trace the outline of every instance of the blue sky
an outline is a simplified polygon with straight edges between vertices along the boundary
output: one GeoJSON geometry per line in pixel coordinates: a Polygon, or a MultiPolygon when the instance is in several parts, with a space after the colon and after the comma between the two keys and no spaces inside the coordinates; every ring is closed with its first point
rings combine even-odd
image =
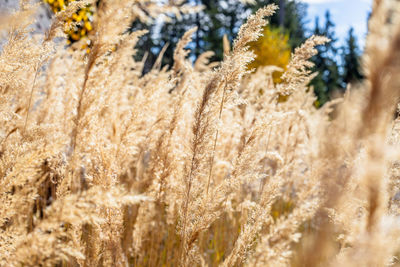
{"type": "Polygon", "coordinates": [[[335,27],[335,31],[338,38],[339,38],[338,43],[342,45],[351,26],[353,27],[358,38],[358,43],[362,49],[367,29],[367,17],[372,5],[372,0],[300,0],[308,4],[308,21],[309,19],[308,28],[314,28],[314,18],[319,15],[320,19],[320,25],[324,25],[324,13],[329,9],[331,13],[331,17],[336,26],[335,27]]]}

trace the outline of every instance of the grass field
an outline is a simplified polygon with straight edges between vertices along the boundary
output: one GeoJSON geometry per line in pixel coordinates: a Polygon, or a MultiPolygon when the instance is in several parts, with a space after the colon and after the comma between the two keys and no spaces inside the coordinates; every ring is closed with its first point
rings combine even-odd
{"type": "Polygon", "coordinates": [[[320,266],[399,266],[400,238],[400,120],[396,116],[400,89],[400,3],[395,0],[375,0],[363,62],[366,80],[350,89],[342,96],[316,110],[313,89],[307,86],[312,78],[310,58],[317,53],[316,47],[330,41],[321,36],[313,36],[294,51],[279,84],[275,84],[271,75],[278,69],[270,65],[251,72],[247,66],[254,58],[247,45],[257,39],[277,7],[273,5],[262,8],[248,18],[232,44],[225,42],[223,62],[210,62],[212,53],[204,53],[193,63],[189,60],[187,47],[196,29],[185,32],[175,50],[173,67],[161,68],[159,59],[148,74],[142,75],[143,62],[135,61],[133,48],[144,32],[125,32],[133,20],[154,18],[164,12],[190,12],[168,5],[153,5],[151,1],[121,0],[102,0],[96,8],[96,18],[92,23],[93,37],[90,49],[72,49],[56,38],[66,32],[66,22],[78,9],[96,1],[73,1],[66,9],[56,13],[49,29],[43,36],[32,36],[30,27],[37,6],[22,0],[19,11],[0,17],[0,32],[5,40],[0,55],[0,209],[0,266],[320,266]]]}

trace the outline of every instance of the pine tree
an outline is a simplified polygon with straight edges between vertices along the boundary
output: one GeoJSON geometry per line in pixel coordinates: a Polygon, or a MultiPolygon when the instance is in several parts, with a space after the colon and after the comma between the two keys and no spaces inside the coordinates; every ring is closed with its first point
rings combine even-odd
{"type": "Polygon", "coordinates": [[[305,26],[305,22],[307,5],[299,1],[279,0],[259,0],[255,6],[254,4],[253,11],[254,11],[263,6],[274,3],[280,7],[276,14],[270,18],[270,25],[276,27],[280,27],[285,33],[289,34],[289,43],[292,48],[298,47],[302,44],[305,39],[305,34],[306,30],[305,26]]]}
{"type": "Polygon", "coordinates": [[[337,65],[338,53],[338,49],[336,45],[337,40],[334,29],[335,24],[332,22],[330,13],[328,10],[325,14],[325,26],[320,29],[318,16],[315,21],[314,35],[321,35],[325,36],[331,40],[328,44],[318,47],[319,52],[313,59],[315,66],[314,71],[319,73],[310,84],[314,87],[314,91],[318,99],[315,104],[318,107],[326,103],[330,98],[330,96],[335,90],[342,89],[341,77],[338,63],[337,65]]]}
{"type": "Polygon", "coordinates": [[[236,0],[219,0],[215,1],[211,0],[201,0],[202,3],[205,7],[203,14],[203,18],[199,32],[202,37],[202,46],[201,52],[212,51],[215,53],[214,60],[221,60],[223,57],[223,52],[222,39],[225,34],[231,42],[233,41],[240,27],[244,22],[247,16],[251,13],[249,6],[246,5],[236,0]]]}
{"type": "MultiPolygon", "coordinates": [[[[153,21],[152,24],[147,24],[140,21],[135,21],[132,25],[130,30],[134,31],[146,29],[149,33],[141,37],[137,45],[137,51],[135,58],[140,61],[144,56],[146,59],[143,72],[146,73],[152,68],[159,54],[165,46],[166,49],[162,58],[162,64],[163,66],[167,65],[172,66],[173,62],[173,55],[176,45],[179,40],[187,30],[195,26],[195,14],[182,14],[179,19],[173,15],[169,16],[167,21],[153,21]]],[[[187,4],[192,1],[185,0],[187,1],[181,1],[181,5],[187,4]]]]}
{"type": "Polygon", "coordinates": [[[354,29],[351,27],[348,32],[348,37],[347,37],[345,46],[343,49],[343,53],[342,57],[343,61],[343,80],[346,84],[356,82],[358,82],[363,79],[363,75],[361,73],[360,58],[360,54],[356,38],[354,34],[354,29]]]}
{"type": "Polygon", "coordinates": [[[156,59],[158,54],[164,46],[168,44],[168,46],[163,57],[162,65],[173,65],[173,52],[180,37],[190,28],[197,26],[198,30],[193,37],[193,41],[190,47],[192,51],[190,56],[194,59],[202,53],[206,51],[213,51],[215,54],[212,60],[221,60],[223,57],[223,50],[222,39],[225,34],[231,42],[235,38],[240,26],[244,23],[248,15],[260,7],[273,3],[279,5],[282,9],[270,19],[270,23],[273,28],[279,28],[285,34],[289,35],[288,43],[290,47],[297,47],[305,40],[305,22],[304,22],[306,6],[298,1],[288,0],[258,0],[256,5],[249,5],[237,0],[184,0],[182,4],[190,3],[204,6],[204,10],[196,14],[187,15],[183,15],[181,20],[171,17],[168,23],[159,21],[150,26],[139,22],[135,23],[132,28],[136,30],[145,28],[149,29],[150,33],[143,37],[137,45],[138,51],[137,59],[141,59],[146,52],[147,58],[145,68],[145,72],[150,69],[156,59]]]}
{"type": "MultiPolygon", "coordinates": [[[[155,38],[155,42],[156,48],[154,50],[158,53],[165,45],[168,48],[166,49],[162,59],[162,65],[166,65],[173,66],[173,56],[176,45],[185,32],[196,25],[195,20],[195,14],[184,14],[181,19],[175,18],[171,18],[170,22],[163,23],[159,31],[159,38],[155,38]]],[[[191,56],[193,56],[195,52],[195,49],[191,49],[191,56]]]]}

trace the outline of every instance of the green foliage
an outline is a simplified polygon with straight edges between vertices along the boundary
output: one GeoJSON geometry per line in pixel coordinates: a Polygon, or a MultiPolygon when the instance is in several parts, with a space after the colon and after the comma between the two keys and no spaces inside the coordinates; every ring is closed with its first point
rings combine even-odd
{"type": "Polygon", "coordinates": [[[305,21],[307,5],[296,0],[295,1],[281,0],[259,0],[255,6],[254,4],[253,10],[256,10],[261,7],[270,4],[277,4],[280,8],[275,15],[270,18],[270,24],[277,27],[281,27],[284,32],[289,35],[289,43],[292,48],[300,46],[304,42],[306,33],[305,21]]]}
{"type": "Polygon", "coordinates": [[[237,0],[198,0],[194,1],[182,1],[182,4],[193,3],[204,6],[204,10],[196,14],[184,15],[179,19],[171,16],[169,22],[158,23],[151,25],[147,25],[136,21],[132,26],[132,30],[149,29],[149,33],[141,39],[138,45],[140,48],[136,57],[141,58],[147,53],[147,63],[145,67],[145,72],[150,69],[157,57],[158,53],[162,50],[164,46],[168,45],[163,56],[162,65],[167,65],[171,66],[173,63],[173,51],[180,37],[189,29],[195,26],[198,28],[193,41],[189,46],[192,51],[191,58],[195,59],[201,54],[207,51],[213,51],[215,54],[212,60],[218,61],[223,59],[223,50],[222,39],[225,34],[231,42],[234,39],[241,25],[245,22],[248,15],[261,7],[271,4],[285,3],[281,7],[283,11],[278,11],[275,15],[270,18],[270,25],[274,28],[280,28],[280,31],[289,37],[287,41],[289,47],[293,48],[299,46],[305,39],[305,24],[304,20],[305,16],[306,6],[298,1],[276,0],[260,0],[254,5],[245,4],[237,0]]]}
{"type": "Polygon", "coordinates": [[[249,7],[239,1],[232,0],[224,1],[220,0],[216,1],[208,0],[200,0],[199,3],[205,6],[204,12],[199,14],[199,20],[197,20],[197,25],[199,29],[199,33],[196,37],[196,50],[199,54],[206,51],[212,51],[215,53],[214,60],[221,60],[223,57],[222,37],[226,34],[229,40],[232,41],[236,35],[240,26],[245,22],[247,15],[249,15],[251,11],[249,7]],[[202,43],[198,43],[198,37],[205,42],[202,43]]]}
{"type": "Polygon", "coordinates": [[[316,35],[321,35],[325,36],[331,40],[328,44],[318,47],[318,54],[313,59],[315,66],[313,70],[318,73],[311,83],[314,88],[314,91],[318,99],[315,104],[318,107],[330,100],[330,96],[334,90],[342,89],[341,76],[338,63],[337,62],[337,57],[338,49],[336,45],[337,39],[335,35],[334,28],[335,24],[332,22],[330,13],[328,10],[325,15],[325,26],[320,29],[318,17],[317,19],[316,17],[314,33],[316,35]]]}
{"type": "MultiPolygon", "coordinates": [[[[204,6],[203,11],[195,14],[188,14],[178,18],[171,16],[168,22],[157,21],[152,26],[136,21],[132,26],[132,30],[148,29],[149,33],[139,41],[136,59],[140,59],[147,55],[144,72],[148,72],[156,60],[160,52],[165,47],[161,65],[173,65],[173,52],[179,39],[187,30],[197,25],[198,29],[193,37],[193,41],[188,45],[191,51],[190,57],[193,61],[201,54],[207,51],[212,51],[216,54],[210,60],[219,62],[223,57],[223,48],[222,39],[225,34],[229,41],[233,40],[241,24],[245,22],[247,15],[260,7],[270,4],[276,4],[281,8],[269,20],[270,28],[266,28],[266,37],[251,45],[258,58],[250,67],[255,68],[259,66],[274,65],[282,68],[286,66],[291,49],[299,46],[305,40],[306,32],[305,22],[307,5],[299,1],[279,0],[257,0],[255,5],[248,5],[236,0],[199,0],[193,1],[185,0],[182,4],[190,3],[204,6]]],[[[328,10],[325,16],[325,25],[320,27],[318,17],[312,34],[327,36],[331,41],[328,45],[318,47],[319,54],[312,59],[316,66],[311,70],[318,73],[311,83],[317,98],[315,105],[319,107],[329,101],[333,92],[339,90],[343,90],[348,82],[360,80],[362,76],[360,72],[359,54],[353,31],[348,38],[346,48],[339,50],[333,22],[328,10]],[[339,63],[340,58],[343,65],[339,63]]],[[[280,73],[274,73],[274,81],[279,82],[280,73]]]]}
{"type": "Polygon", "coordinates": [[[360,59],[360,54],[356,38],[354,35],[354,29],[350,27],[346,41],[345,47],[343,48],[343,52],[342,59],[344,64],[343,81],[346,83],[358,82],[364,78],[361,72],[360,59]]]}

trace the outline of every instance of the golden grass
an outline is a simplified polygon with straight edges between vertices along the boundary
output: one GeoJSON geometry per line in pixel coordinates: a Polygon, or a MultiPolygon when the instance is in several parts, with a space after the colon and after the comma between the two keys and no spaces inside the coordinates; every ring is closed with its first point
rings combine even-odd
{"type": "Polygon", "coordinates": [[[76,1],[56,15],[48,33],[35,39],[28,29],[36,7],[23,0],[20,10],[0,22],[0,31],[7,40],[0,53],[0,200],[0,266],[359,266],[397,266],[400,246],[399,171],[400,119],[393,118],[400,94],[400,5],[394,0],[375,1],[364,60],[365,82],[320,109],[314,107],[314,94],[308,84],[312,78],[310,58],[317,52],[315,47],[328,41],[325,37],[313,36],[294,52],[279,85],[272,82],[273,67],[263,67],[252,73],[247,67],[254,57],[247,45],[259,37],[266,20],[277,8],[272,5],[261,9],[242,26],[232,46],[224,39],[224,61],[209,63],[210,53],[205,53],[192,65],[185,49],[196,29],[187,32],[177,46],[172,67],[160,69],[159,61],[149,73],[142,75],[143,62],[133,61],[134,47],[143,32],[125,32],[133,19],[149,20],[164,12],[180,13],[194,11],[185,6],[178,9],[172,2],[164,6],[152,5],[151,1],[117,0],[101,0],[93,27],[95,37],[89,54],[79,50],[71,51],[53,39],[63,33],[63,21],[78,8],[93,1],[76,1]],[[278,101],[283,95],[287,101],[278,101]]]}

